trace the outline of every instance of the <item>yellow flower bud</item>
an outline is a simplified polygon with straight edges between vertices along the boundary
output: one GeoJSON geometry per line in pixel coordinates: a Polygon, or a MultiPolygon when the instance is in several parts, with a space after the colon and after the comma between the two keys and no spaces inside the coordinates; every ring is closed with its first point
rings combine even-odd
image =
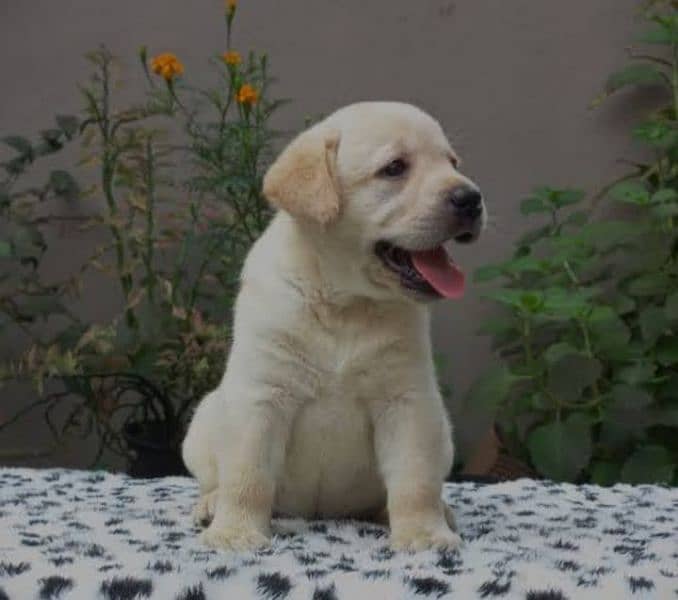
{"type": "Polygon", "coordinates": [[[236,94],[236,98],[237,102],[243,105],[247,106],[251,106],[258,102],[259,98],[259,92],[251,85],[246,83],[241,86],[236,94]]]}
{"type": "Polygon", "coordinates": [[[184,70],[183,64],[181,63],[173,53],[163,53],[153,58],[151,62],[151,68],[154,73],[162,76],[167,82],[172,81],[175,77],[183,74],[184,70]]]}
{"type": "Polygon", "coordinates": [[[241,55],[236,51],[228,51],[222,55],[224,62],[228,65],[234,66],[240,64],[242,61],[241,55]]]}

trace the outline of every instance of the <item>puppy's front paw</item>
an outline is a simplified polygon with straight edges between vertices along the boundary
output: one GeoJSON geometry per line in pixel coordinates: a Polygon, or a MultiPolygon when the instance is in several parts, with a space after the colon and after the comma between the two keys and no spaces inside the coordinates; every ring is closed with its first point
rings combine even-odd
{"type": "Polygon", "coordinates": [[[233,525],[225,527],[216,527],[213,522],[201,535],[202,542],[211,548],[218,549],[238,551],[253,551],[270,545],[270,539],[265,535],[253,527],[245,525],[233,525]]]}
{"type": "Polygon", "coordinates": [[[454,550],[459,548],[463,542],[461,537],[456,533],[452,531],[445,525],[441,525],[433,529],[423,528],[409,528],[403,531],[393,533],[391,537],[391,547],[396,550],[415,552],[429,549],[448,550],[454,550]]]}

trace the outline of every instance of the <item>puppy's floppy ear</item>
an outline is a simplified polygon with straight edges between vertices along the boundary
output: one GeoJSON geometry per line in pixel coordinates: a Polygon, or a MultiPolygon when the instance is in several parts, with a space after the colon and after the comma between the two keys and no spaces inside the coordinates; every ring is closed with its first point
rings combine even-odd
{"type": "Polygon", "coordinates": [[[263,194],[273,206],[284,210],[295,217],[326,225],[338,218],[340,207],[340,199],[335,176],[336,157],[339,140],[339,133],[322,126],[316,126],[302,133],[289,144],[266,173],[263,183],[263,194]]]}

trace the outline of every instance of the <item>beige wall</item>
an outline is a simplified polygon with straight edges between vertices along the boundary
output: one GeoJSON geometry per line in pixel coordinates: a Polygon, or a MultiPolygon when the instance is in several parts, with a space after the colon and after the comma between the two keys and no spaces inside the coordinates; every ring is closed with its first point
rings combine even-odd
{"type": "MultiPolygon", "coordinates": [[[[493,223],[479,244],[459,250],[457,259],[469,272],[478,265],[504,256],[523,224],[517,212],[519,201],[533,186],[544,183],[595,188],[620,169],[614,160],[632,154],[625,130],[634,117],[623,100],[614,100],[602,111],[589,112],[586,105],[599,91],[608,73],[623,63],[625,47],[632,38],[637,0],[372,0],[284,0],[240,0],[234,44],[240,49],[254,48],[269,52],[273,71],[279,78],[278,95],[294,100],[279,116],[279,126],[293,130],[303,125],[303,119],[360,99],[396,99],[417,103],[437,116],[451,135],[464,160],[466,170],[483,187],[493,223]]],[[[207,82],[206,57],[223,50],[222,1],[194,2],[175,0],[59,0],[0,1],[0,35],[5,51],[1,53],[0,134],[34,131],[48,124],[51,113],[70,111],[78,102],[76,84],[88,71],[80,55],[102,42],[135,66],[137,47],[147,43],[150,52],[173,50],[184,60],[188,77],[207,82]]],[[[488,360],[488,342],[473,334],[489,308],[479,300],[479,290],[472,286],[465,300],[436,306],[434,339],[438,350],[446,355],[451,366],[447,376],[461,392],[488,360]]],[[[461,423],[456,428],[465,447],[472,436],[461,423]]]]}

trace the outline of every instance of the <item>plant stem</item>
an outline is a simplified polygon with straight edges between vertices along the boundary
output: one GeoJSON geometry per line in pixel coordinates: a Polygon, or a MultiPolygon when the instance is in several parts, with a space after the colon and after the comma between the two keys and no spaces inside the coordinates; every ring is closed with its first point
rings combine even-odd
{"type": "MultiPolygon", "coordinates": [[[[576,319],[583,337],[585,354],[590,358],[595,358],[592,347],[588,325],[585,319],[581,318],[576,319]]],[[[576,289],[580,286],[580,282],[574,271],[569,263],[566,259],[563,264],[565,270],[576,289]]],[[[595,406],[599,404],[601,399],[601,395],[597,381],[593,381],[592,388],[593,398],[591,401],[591,406],[595,406]]]]}
{"type": "Polygon", "coordinates": [[[0,423],[0,431],[10,426],[19,420],[25,415],[31,412],[34,408],[51,402],[51,398],[42,398],[37,400],[20,410],[15,413],[12,417],[7,420],[0,423]]]}
{"type": "MultiPolygon", "coordinates": [[[[102,51],[101,74],[102,95],[101,102],[101,112],[97,108],[95,113],[102,136],[102,166],[101,183],[109,213],[109,228],[114,239],[116,251],[116,265],[125,303],[128,303],[132,285],[131,275],[124,272],[126,259],[123,238],[116,220],[118,216],[118,210],[113,188],[113,183],[119,151],[111,134],[109,109],[110,97],[109,85],[110,81],[110,57],[102,51]]],[[[138,329],[138,323],[132,309],[128,307],[125,311],[127,325],[134,329],[138,329]]]]}
{"type": "Polygon", "coordinates": [[[155,200],[155,164],[151,137],[149,136],[146,141],[145,171],[146,179],[146,193],[147,197],[146,208],[146,230],[145,234],[146,248],[145,259],[147,279],[148,297],[151,304],[154,304],[155,277],[155,273],[153,269],[154,249],[154,222],[155,200]]]}
{"type": "Polygon", "coordinates": [[[525,356],[528,367],[532,366],[534,360],[532,348],[531,343],[531,324],[528,316],[523,316],[523,333],[522,337],[525,356]]]}
{"type": "Polygon", "coordinates": [[[193,309],[197,300],[200,289],[202,279],[207,268],[221,246],[221,244],[217,241],[216,243],[212,243],[207,251],[204,259],[199,266],[197,274],[188,299],[187,308],[189,312],[193,309]]]}

